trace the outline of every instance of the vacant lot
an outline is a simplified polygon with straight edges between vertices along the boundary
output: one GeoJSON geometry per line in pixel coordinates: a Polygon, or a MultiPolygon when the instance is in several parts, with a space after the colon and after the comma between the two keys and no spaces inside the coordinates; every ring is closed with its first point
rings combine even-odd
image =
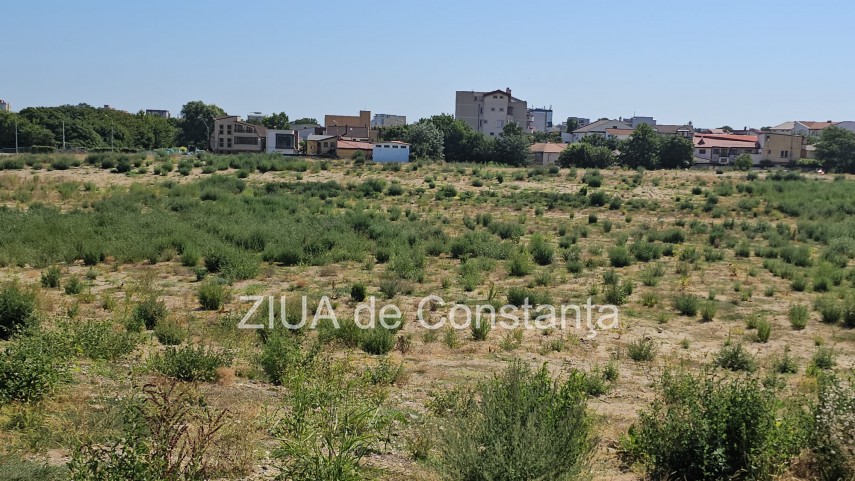
{"type": "MultiPolygon", "coordinates": [[[[554,394],[573,406],[583,405],[590,433],[573,454],[552,453],[555,460],[575,456],[594,479],[642,479],[681,466],[645,446],[644,418],[689,420],[690,412],[657,411],[691,388],[668,377],[688,374],[715,382],[748,382],[780,422],[791,408],[810,419],[825,383],[840,382],[844,398],[853,394],[848,380],[855,362],[855,191],[851,178],[775,172],[576,170],[426,163],[354,166],[350,162],[258,157],[154,158],[99,156],[85,158],[31,157],[0,172],[0,337],[0,473],[27,473],[47,479],[64,479],[68,462],[77,479],[108,479],[121,473],[115,452],[135,452],[132,472],[170,473],[174,479],[228,478],[233,479],[468,479],[464,467],[493,448],[473,445],[472,457],[450,455],[498,433],[477,427],[496,388],[515,374],[562,384],[561,394],[541,392],[532,405],[548,405],[554,394]],[[439,322],[454,306],[543,304],[618,305],[620,325],[591,334],[585,325],[535,329],[428,329],[416,320],[420,301],[431,294],[445,301],[428,305],[429,322],[439,322]],[[310,319],[318,306],[334,309],[340,329],[327,320],[299,332],[237,329],[252,304],[239,296],[273,296],[286,298],[285,318],[296,323],[304,295],[310,319]],[[373,296],[378,306],[394,304],[406,319],[402,328],[361,330],[353,327],[354,310],[373,296]],[[455,426],[470,426],[469,438],[449,435],[455,426]],[[152,467],[151,458],[161,458],[169,467],[152,467]],[[584,398],[568,397],[571,383],[584,398]]],[[[812,423],[797,434],[769,434],[771,441],[740,445],[745,458],[762,459],[763,467],[738,476],[760,479],[768,473],[817,477],[816,426],[812,423]],[[779,459],[763,453],[791,453],[779,459]]],[[[561,426],[563,409],[539,412],[537,433],[561,426]]],[[[713,479],[742,462],[721,453],[713,479]]],[[[717,419],[749,418],[735,400],[717,419]]],[[[852,423],[838,433],[852,462],[852,423]]],[[[842,410],[831,426],[844,426],[855,410],[842,410]]],[[[767,428],[739,426],[744,440],[767,428]]],[[[249,321],[267,324],[267,303],[249,321]]],[[[525,406],[525,398],[507,396],[504,406],[525,406]]],[[[504,457],[538,456],[505,447],[504,457]]],[[[500,479],[526,479],[538,466],[500,479]]]]}

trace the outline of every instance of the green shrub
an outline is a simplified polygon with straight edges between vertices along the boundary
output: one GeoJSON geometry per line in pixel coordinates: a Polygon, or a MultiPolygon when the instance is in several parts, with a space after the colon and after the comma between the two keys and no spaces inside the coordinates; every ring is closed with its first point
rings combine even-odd
{"type": "Polygon", "coordinates": [[[361,347],[364,352],[374,355],[383,355],[391,351],[395,344],[395,336],[391,331],[381,326],[376,326],[369,329],[365,329],[362,335],[361,347]]]}
{"type": "Polygon", "coordinates": [[[838,301],[832,297],[824,296],[816,299],[814,303],[814,307],[820,314],[822,322],[829,324],[835,324],[839,322],[842,317],[843,313],[842,307],[838,301]]]}
{"type": "Polygon", "coordinates": [[[488,319],[474,319],[470,324],[470,329],[472,334],[473,340],[478,341],[485,341],[487,338],[491,330],[491,324],[488,319]]]}
{"type": "Polygon", "coordinates": [[[534,268],[531,258],[526,252],[518,252],[511,257],[508,263],[508,271],[511,276],[518,277],[527,276],[533,272],[534,268]]]}
{"type": "Polygon", "coordinates": [[[827,376],[819,384],[818,401],[812,410],[814,424],[810,434],[808,445],[815,461],[814,465],[821,481],[855,480],[855,388],[850,381],[844,381],[832,376],[827,376]]]}
{"type": "Polygon", "coordinates": [[[208,347],[188,345],[180,348],[170,346],[162,353],[154,356],[151,361],[152,367],[159,373],[181,381],[191,381],[212,382],[217,379],[217,370],[230,365],[233,357],[225,351],[218,351],[208,347]]]}
{"type": "Polygon", "coordinates": [[[616,246],[609,249],[608,254],[610,262],[612,266],[618,268],[625,267],[631,264],[631,259],[629,253],[625,247],[621,246],[616,246]]]}
{"type": "Polygon", "coordinates": [[[765,319],[759,319],[757,322],[756,342],[764,343],[768,342],[771,332],[772,326],[771,322],[765,319]]]}
{"type": "Polygon", "coordinates": [[[476,481],[540,479],[575,479],[584,475],[588,470],[589,457],[595,444],[593,439],[592,422],[586,407],[586,397],[580,376],[573,376],[564,383],[554,381],[545,366],[535,373],[517,360],[502,375],[483,383],[472,394],[457,390],[452,394],[448,409],[443,409],[444,421],[438,442],[439,468],[444,478],[476,481]]]}
{"type": "Polygon", "coordinates": [[[642,240],[638,240],[631,245],[630,250],[631,253],[635,259],[641,262],[648,262],[652,260],[659,259],[661,256],[661,249],[654,243],[642,240]]]}
{"type": "Polygon", "coordinates": [[[694,317],[697,313],[700,307],[700,300],[697,295],[692,294],[680,293],[673,299],[673,307],[681,314],[690,317],[694,317]]]}
{"type": "Polygon", "coordinates": [[[149,295],[141,302],[134,307],[133,313],[133,317],[136,323],[143,326],[148,330],[154,329],[156,325],[167,317],[168,311],[165,303],[153,295],[149,295]]]}
{"type": "Polygon", "coordinates": [[[125,331],[118,330],[111,321],[89,321],[65,325],[65,331],[68,335],[68,340],[72,352],[92,360],[103,360],[112,361],[120,359],[133,352],[140,340],[139,336],[125,331]]]}
{"type": "Polygon", "coordinates": [[[719,351],[714,358],[716,366],[733,371],[741,371],[754,372],[756,369],[756,361],[752,355],[745,350],[742,344],[738,343],[726,343],[719,351]]]}
{"type": "Polygon", "coordinates": [[[201,307],[206,310],[219,310],[223,305],[225,300],[226,294],[224,286],[219,282],[215,280],[209,280],[200,287],[197,294],[198,299],[201,307]]]}
{"type": "Polygon", "coordinates": [[[154,331],[155,336],[162,345],[173,346],[179,345],[187,339],[188,333],[184,327],[176,321],[168,319],[164,319],[161,321],[157,322],[154,331]]]}
{"type": "Polygon", "coordinates": [[[18,330],[34,325],[37,321],[36,308],[37,306],[36,295],[34,291],[21,288],[17,283],[7,283],[0,288],[0,339],[8,339],[18,330]]]}
{"type": "Polygon", "coordinates": [[[535,307],[541,305],[546,305],[551,304],[551,299],[547,291],[537,291],[514,286],[508,289],[507,300],[508,304],[519,307],[523,306],[527,299],[529,305],[535,307]]]}
{"type": "Polygon", "coordinates": [[[52,266],[43,272],[42,272],[40,280],[42,287],[49,288],[57,288],[60,286],[61,276],[61,272],[59,268],[55,266],[52,266]]]}
{"type": "Polygon", "coordinates": [[[663,376],[658,395],[652,405],[639,414],[639,420],[631,426],[622,445],[631,458],[642,463],[651,479],[706,479],[713,480],[736,479],[769,479],[782,471],[790,460],[797,455],[803,442],[803,433],[797,416],[784,416],[774,392],[761,387],[756,380],[743,378],[725,379],[709,374],[698,375],[687,373],[674,374],[667,371],[663,376]]]}
{"type": "Polygon", "coordinates": [[[39,402],[51,393],[59,384],[67,379],[67,365],[62,354],[65,350],[57,344],[58,339],[53,339],[40,333],[35,333],[18,337],[5,345],[0,356],[0,403],[15,401],[27,403],[39,402]]]}
{"type": "Polygon", "coordinates": [[[640,362],[645,362],[652,361],[658,349],[652,338],[644,337],[630,342],[627,346],[627,354],[633,361],[640,362]]]}
{"type": "Polygon", "coordinates": [[[290,377],[310,369],[314,366],[319,350],[319,344],[314,344],[310,347],[304,348],[304,338],[291,332],[279,329],[273,332],[265,340],[259,360],[262,368],[272,383],[276,385],[285,385],[290,377]]]}
{"type": "Polygon", "coordinates": [[[806,327],[809,315],[809,312],[807,306],[796,304],[791,305],[788,313],[791,326],[793,330],[802,330],[806,327]]]}
{"type": "Polygon", "coordinates": [[[538,264],[543,266],[551,264],[553,262],[554,250],[540,234],[535,234],[530,241],[528,248],[534,261],[538,264]]]}
{"type": "Polygon", "coordinates": [[[68,279],[64,285],[64,292],[68,295],[75,295],[79,294],[83,291],[84,285],[82,281],[76,276],[73,276],[68,279]]]}
{"type": "Polygon", "coordinates": [[[708,322],[712,321],[715,317],[717,309],[717,304],[714,300],[710,300],[701,304],[701,308],[700,306],[701,317],[704,322],[708,322]]]}
{"type": "Polygon", "coordinates": [[[58,466],[54,466],[44,463],[23,459],[18,456],[0,455],[0,479],[11,481],[25,481],[29,480],[50,481],[66,481],[68,478],[68,474],[64,467],[58,466]]]}
{"type": "Polygon", "coordinates": [[[366,297],[366,286],[362,283],[354,283],[351,287],[350,295],[353,301],[358,302],[362,302],[366,297]]]}
{"type": "Polygon", "coordinates": [[[833,349],[822,346],[819,346],[812,357],[811,362],[811,366],[815,372],[815,370],[830,370],[836,365],[835,354],[833,349]]]}
{"type": "Polygon", "coordinates": [[[788,347],[785,347],[782,355],[773,360],[773,371],[780,374],[794,374],[798,372],[798,364],[795,358],[790,355],[788,347]]]}

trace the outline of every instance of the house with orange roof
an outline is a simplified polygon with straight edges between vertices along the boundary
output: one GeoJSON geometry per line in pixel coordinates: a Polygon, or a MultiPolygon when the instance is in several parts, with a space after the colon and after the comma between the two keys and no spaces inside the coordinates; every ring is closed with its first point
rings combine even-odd
{"type": "Polygon", "coordinates": [[[556,164],[561,153],[565,149],[566,145],[564,144],[548,143],[534,143],[530,148],[533,158],[533,165],[546,166],[556,164]]]}
{"type": "Polygon", "coordinates": [[[724,165],[731,164],[739,156],[743,154],[755,155],[759,154],[758,140],[757,136],[720,134],[695,134],[693,138],[695,163],[698,164],[709,164],[724,165]]]}
{"type": "Polygon", "coordinates": [[[797,121],[785,122],[771,128],[770,131],[776,133],[783,133],[793,135],[799,135],[805,137],[820,136],[823,130],[838,123],[836,122],[830,120],[821,122],[813,121],[797,121]]]}

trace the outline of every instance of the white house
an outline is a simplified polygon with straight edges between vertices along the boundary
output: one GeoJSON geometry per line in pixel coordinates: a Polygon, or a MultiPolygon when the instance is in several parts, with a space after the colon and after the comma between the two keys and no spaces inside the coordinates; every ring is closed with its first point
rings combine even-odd
{"type": "Polygon", "coordinates": [[[386,141],[373,144],[373,158],[374,162],[400,162],[405,163],[409,161],[410,149],[410,144],[399,141],[386,141]]]}
{"type": "Polygon", "coordinates": [[[834,125],[836,127],[848,130],[854,133],[855,133],[855,121],[842,121],[844,122],[839,122],[834,125]]]}
{"type": "Polygon", "coordinates": [[[266,139],[266,153],[278,153],[288,155],[294,155],[299,153],[299,138],[297,133],[293,130],[282,130],[268,129],[266,139]]]}

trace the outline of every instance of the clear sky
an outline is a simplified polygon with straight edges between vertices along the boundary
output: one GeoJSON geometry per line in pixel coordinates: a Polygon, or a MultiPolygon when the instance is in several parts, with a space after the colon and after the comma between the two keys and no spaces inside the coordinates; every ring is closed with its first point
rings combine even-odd
{"type": "Polygon", "coordinates": [[[655,0],[471,1],[467,0],[327,1],[256,0],[252,1],[105,1],[30,0],[3,3],[0,33],[0,96],[15,108],[85,103],[134,111],[147,108],[165,108],[177,114],[184,102],[197,99],[218,104],[230,114],[285,111],[293,119],[304,116],[322,118],[324,114],[355,114],[357,110],[407,115],[410,120],[443,112],[454,113],[454,91],[507,89],[533,106],[553,106],[556,123],[571,115],[591,118],[648,115],[663,123],[693,122],[698,127],[773,125],[788,120],[855,120],[855,2],[844,0],[732,0],[707,2],[655,0]]]}

